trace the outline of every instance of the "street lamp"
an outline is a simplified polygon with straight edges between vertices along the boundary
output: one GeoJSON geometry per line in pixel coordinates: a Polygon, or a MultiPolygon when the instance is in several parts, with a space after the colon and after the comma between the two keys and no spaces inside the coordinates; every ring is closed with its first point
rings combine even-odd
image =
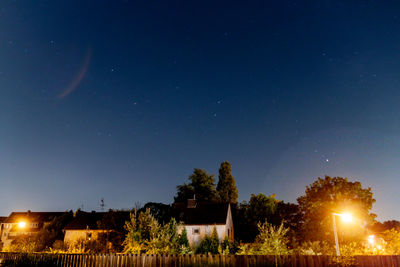
{"type": "Polygon", "coordinates": [[[18,223],[18,227],[22,229],[26,227],[26,222],[25,221],[21,221],[18,223]]]}
{"type": "Polygon", "coordinates": [[[351,214],[347,213],[342,214],[336,213],[332,213],[333,224],[334,238],[335,238],[336,252],[337,256],[340,256],[339,246],[338,235],[337,236],[336,221],[335,216],[337,216],[341,217],[342,221],[348,223],[352,222],[353,220],[353,218],[351,214]]]}
{"type": "Polygon", "coordinates": [[[375,243],[375,236],[373,235],[369,235],[367,239],[369,244],[372,245],[376,244],[375,243]]]}

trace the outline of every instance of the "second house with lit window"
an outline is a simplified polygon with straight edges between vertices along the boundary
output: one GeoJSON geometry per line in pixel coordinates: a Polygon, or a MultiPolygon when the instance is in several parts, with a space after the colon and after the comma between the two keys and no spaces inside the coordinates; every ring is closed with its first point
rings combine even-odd
{"type": "Polygon", "coordinates": [[[56,217],[61,216],[64,212],[34,212],[28,211],[26,212],[13,212],[1,222],[0,229],[2,247],[5,248],[9,247],[12,243],[18,236],[25,235],[35,235],[56,217]]]}

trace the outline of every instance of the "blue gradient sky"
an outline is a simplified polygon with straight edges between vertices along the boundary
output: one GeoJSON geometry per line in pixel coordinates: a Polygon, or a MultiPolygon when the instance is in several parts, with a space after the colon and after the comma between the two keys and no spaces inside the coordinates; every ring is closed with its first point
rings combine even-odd
{"type": "Polygon", "coordinates": [[[99,210],[101,197],[105,199],[106,208],[132,208],[135,202],[172,202],[176,185],[183,183],[196,166],[216,174],[221,161],[230,160],[239,191],[239,200],[248,200],[251,193],[277,194],[277,198],[293,202],[320,175],[342,176],[361,181],[365,187],[372,187],[377,202],[374,208],[379,220],[400,219],[398,188],[400,184],[400,5],[398,1],[316,1],[312,4],[301,1],[101,1],[26,1],[3,0],[0,8],[0,216],[15,210],[63,210],[72,209],[99,210]]]}

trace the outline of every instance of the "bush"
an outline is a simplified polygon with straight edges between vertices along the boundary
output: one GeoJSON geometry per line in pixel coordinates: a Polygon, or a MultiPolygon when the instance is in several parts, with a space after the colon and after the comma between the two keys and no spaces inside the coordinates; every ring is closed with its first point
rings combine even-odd
{"type": "Polygon", "coordinates": [[[335,255],[335,252],[334,247],[327,242],[325,241],[307,241],[303,243],[296,249],[296,253],[302,255],[335,255]]]}
{"type": "Polygon", "coordinates": [[[259,234],[256,238],[256,242],[251,244],[246,244],[239,246],[239,250],[238,254],[243,255],[287,255],[289,254],[287,234],[289,230],[289,228],[284,227],[283,223],[278,227],[272,225],[266,222],[262,224],[260,222],[258,225],[259,234]]]}
{"type": "Polygon", "coordinates": [[[124,242],[124,252],[129,253],[138,254],[142,253],[151,254],[188,254],[190,251],[187,238],[186,231],[183,231],[179,236],[178,231],[179,226],[175,219],[172,218],[169,222],[163,225],[159,224],[147,208],[145,212],[142,211],[138,213],[135,209],[130,216],[130,221],[126,222],[125,228],[127,232],[124,242]]]}

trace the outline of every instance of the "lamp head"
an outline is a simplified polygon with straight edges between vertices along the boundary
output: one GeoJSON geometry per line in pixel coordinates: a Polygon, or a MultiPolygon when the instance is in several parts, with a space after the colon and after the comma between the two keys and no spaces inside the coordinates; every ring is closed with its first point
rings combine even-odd
{"type": "Polygon", "coordinates": [[[368,243],[372,245],[374,245],[375,241],[375,236],[373,235],[369,235],[367,239],[368,243]]]}
{"type": "Polygon", "coordinates": [[[343,213],[345,214],[341,214],[341,217],[343,222],[349,223],[353,221],[353,218],[351,214],[349,213],[343,213]]]}

